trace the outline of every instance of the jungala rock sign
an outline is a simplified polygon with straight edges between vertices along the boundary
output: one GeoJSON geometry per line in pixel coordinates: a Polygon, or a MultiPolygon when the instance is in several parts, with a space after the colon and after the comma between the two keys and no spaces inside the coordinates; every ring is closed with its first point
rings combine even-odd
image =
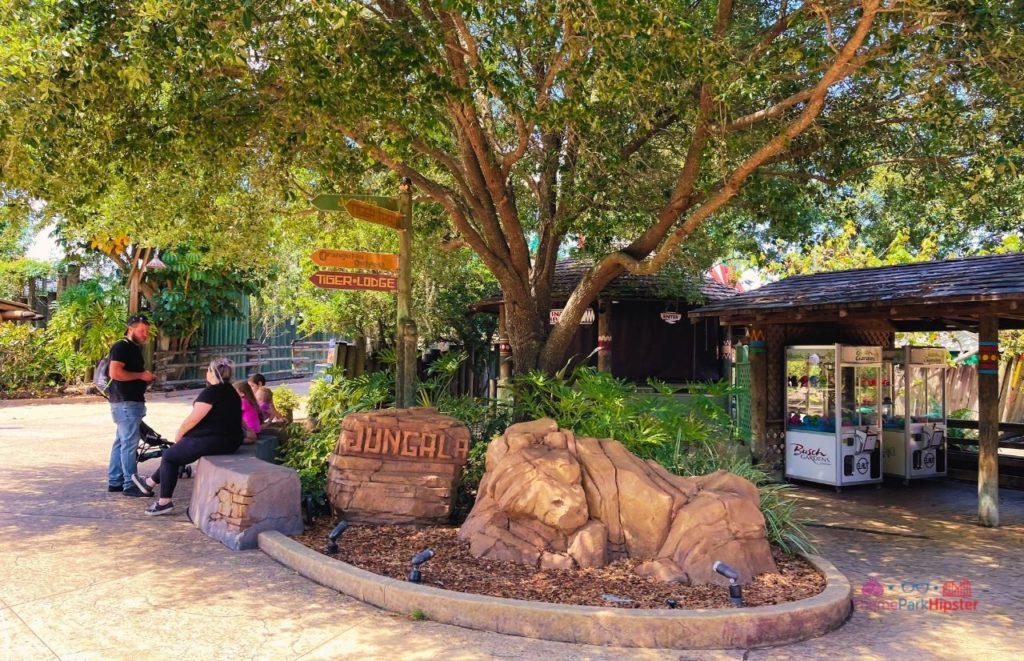
{"type": "Polygon", "coordinates": [[[464,462],[468,454],[469,438],[446,439],[446,434],[403,430],[379,427],[361,426],[354,433],[350,432],[343,435],[345,454],[389,455],[393,457],[403,457],[436,460],[454,460],[464,462]]]}
{"type": "Polygon", "coordinates": [[[439,414],[434,409],[415,408],[357,412],[346,416],[334,451],[329,458],[327,491],[332,510],[349,520],[379,523],[434,523],[448,520],[468,453],[471,435],[467,426],[459,420],[439,414]]]}

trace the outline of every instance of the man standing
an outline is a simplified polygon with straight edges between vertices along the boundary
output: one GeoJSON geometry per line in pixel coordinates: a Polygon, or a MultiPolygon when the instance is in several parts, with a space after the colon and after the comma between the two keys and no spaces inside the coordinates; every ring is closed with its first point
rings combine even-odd
{"type": "Polygon", "coordinates": [[[145,369],[141,347],[148,339],[149,323],[145,316],[135,315],[128,318],[126,336],[114,343],[109,352],[109,375],[110,379],[109,398],[113,420],[117,426],[116,436],[111,452],[108,474],[108,492],[122,491],[125,496],[142,497],[146,495],[133,484],[132,477],[137,471],[136,452],[140,436],[140,424],[146,412],[145,401],[145,391],[148,383],[154,380],[154,375],[145,369]]]}

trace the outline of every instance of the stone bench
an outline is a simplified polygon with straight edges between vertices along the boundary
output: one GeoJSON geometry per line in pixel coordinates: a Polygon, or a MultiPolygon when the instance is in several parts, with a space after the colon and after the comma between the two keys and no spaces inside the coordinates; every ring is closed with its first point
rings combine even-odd
{"type": "Polygon", "coordinates": [[[299,478],[294,469],[269,463],[253,456],[236,455],[203,456],[197,463],[194,486],[188,514],[192,522],[208,536],[219,541],[232,550],[255,549],[260,531],[276,530],[286,535],[298,534],[304,531],[300,505],[301,491],[299,478]]]}
{"type": "Polygon", "coordinates": [[[252,456],[267,462],[274,463],[278,447],[280,446],[281,440],[278,434],[270,432],[261,432],[254,443],[250,444],[244,444],[236,451],[235,456],[252,456]]]}

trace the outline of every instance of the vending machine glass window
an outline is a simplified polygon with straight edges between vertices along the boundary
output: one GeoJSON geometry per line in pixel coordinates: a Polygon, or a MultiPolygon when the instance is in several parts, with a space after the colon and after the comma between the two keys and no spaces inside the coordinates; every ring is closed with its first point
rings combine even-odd
{"type": "Polygon", "coordinates": [[[942,367],[928,366],[924,367],[911,367],[911,395],[910,399],[912,422],[945,422],[943,395],[943,387],[944,371],[942,367]]]}
{"type": "Polygon", "coordinates": [[[891,394],[888,402],[883,402],[883,424],[885,428],[904,430],[906,411],[906,381],[905,376],[906,368],[903,364],[897,363],[892,365],[892,378],[889,386],[891,394]],[[886,403],[890,411],[886,410],[886,403]]]}
{"type": "Polygon", "coordinates": [[[831,347],[803,347],[801,348],[788,348],[786,356],[787,376],[787,429],[831,433],[835,431],[835,349],[831,347]]]}
{"type": "Polygon", "coordinates": [[[878,400],[880,375],[878,366],[847,365],[842,367],[842,427],[851,427],[878,426],[878,400]]]}

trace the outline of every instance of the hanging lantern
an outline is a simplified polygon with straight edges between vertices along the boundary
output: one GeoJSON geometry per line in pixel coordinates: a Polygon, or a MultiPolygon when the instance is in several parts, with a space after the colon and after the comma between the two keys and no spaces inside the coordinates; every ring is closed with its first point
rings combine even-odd
{"type": "Polygon", "coordinates": [[[159,270],[167,267],[166,263],[161,260],[158,255],[154,255],[153,257],[146,265],[147,270],[159,270]]]}

